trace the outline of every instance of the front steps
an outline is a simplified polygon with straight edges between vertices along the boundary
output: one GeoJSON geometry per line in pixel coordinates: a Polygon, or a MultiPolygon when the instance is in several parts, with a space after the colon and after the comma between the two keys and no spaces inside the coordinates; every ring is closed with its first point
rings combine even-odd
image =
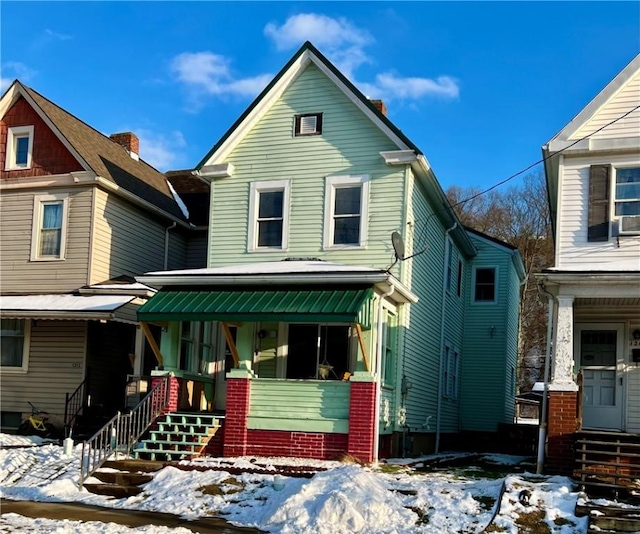
{"type": "Polygon", "coordinates": [[[141,460],[116,460],[112,461],[107,461],[98,471],[94,472],[91,476],[101,481],[101,483],[84,483],[83,487],[92,493],[117,498],[126,498],[137,495],[143,491],[140,486],[149,482],[153,479],[153,472],[157,471],[163,468],[165,464],[159,463],[146,462],[141,460]]]}
{"type": "Polygon", "coordinates": [[[166,414],[160,417],[149,432],[149,437],[141,441],[134,449],[134,457],[156,461],[175,461],[200,456],[220,427],[220,416],[203,413],[182,413],[176,412],[166,414]]]}
{"type": "Polygon", "coordinates": [[[589,516],[589,525],[588,534],[600,534],[609,533],[613,534],[632,533],[636,533],[640,532],[640,508],[624,507],[609,505],[596,504],[592,502],[576,505],[576,516],[589,516]]]}

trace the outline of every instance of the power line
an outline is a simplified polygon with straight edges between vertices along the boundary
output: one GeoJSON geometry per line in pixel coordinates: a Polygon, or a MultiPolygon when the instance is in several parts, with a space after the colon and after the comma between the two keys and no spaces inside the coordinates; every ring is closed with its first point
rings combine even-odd
{"type": "MultiPolygon", "coordinates": [[[[477,198],[499,187],[521,175],[538,165],[545,162],[555,156],[564,152],[579,143],[591,137],[608,127],[625,118],[635,111],[640,109],[640,105],[637,105],[625,113],[590,133],[576,140],[554,153],[544,157],[486,189],[451,205],[447,199],[448,208],[434,211],[426,220],[422,229],[423,232],[432,218],[436,215],[477,198]]],[[[422,254],[428,250],[428,243],[423,249],[411,255],[404,258],[404,260],[411,259],[422,254]]]]}

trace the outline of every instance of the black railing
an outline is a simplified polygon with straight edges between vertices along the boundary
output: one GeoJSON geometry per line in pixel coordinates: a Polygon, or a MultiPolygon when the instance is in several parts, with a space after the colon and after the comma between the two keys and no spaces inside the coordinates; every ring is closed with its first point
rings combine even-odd
{"type": "Polygon", "coordinates": [[[66,393],[64,420],[64,436],[68,436],[73,427],[76,423],[79,416],[87,404],[88,396],[89,376],[88,374],[73,393],[66,393]]]}

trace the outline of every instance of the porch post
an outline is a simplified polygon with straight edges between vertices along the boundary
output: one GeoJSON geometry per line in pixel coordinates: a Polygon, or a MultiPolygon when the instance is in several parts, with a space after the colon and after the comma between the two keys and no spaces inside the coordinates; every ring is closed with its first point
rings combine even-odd
{"type": "Polygon", "coordinates": [[[365,372],[355,372],[350,379],[350,397],[349,420],[348,448],[347,452],[365,463],[369,463],[374,461],[375,418],[376,390],[376,383],[372,374],[365,372]]]}
{"type": "Polygon", "coordinates": [[[255,376],[253,372],[246,367],[231,369],[227,375],[227,395],[224,434],[223,452],[224,456],[242,456],[246,455],[247,447],[247,422],[250,405],[250,399],[251,379],[255,376]]]}
{"type": "Polygon", "coordinates": [[[574,451],[575,433],[578,428],[577,415],[577,405],[578,387],[573,377],[574,357],[573,314],[573,296],[558,296],[556,331],[552,372],[552,377],[549,386],[548,417],[548,433],[546,470],[566,474],[572,474],[575,453],[574,451]]]}

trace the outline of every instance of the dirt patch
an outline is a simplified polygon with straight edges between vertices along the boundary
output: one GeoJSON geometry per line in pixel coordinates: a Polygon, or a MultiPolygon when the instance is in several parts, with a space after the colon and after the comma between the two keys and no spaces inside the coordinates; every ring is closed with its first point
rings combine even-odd
{"type": "Polygon", "coordinates": [[[519,530],[518,529],[519,534],[551,534],[551,531],[548,525],[544,522],[545,512],[541,510],[533,510],[530,512],[522,512],[516,520],[519,530]]]}

